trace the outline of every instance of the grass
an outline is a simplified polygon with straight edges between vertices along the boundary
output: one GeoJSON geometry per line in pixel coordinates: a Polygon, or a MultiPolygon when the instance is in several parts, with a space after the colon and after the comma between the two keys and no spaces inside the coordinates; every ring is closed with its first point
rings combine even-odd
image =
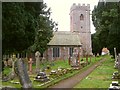
{"type": "MultiPolygon", "coordinates": [[[[34,79],[36,75],[37,74],[34,74],[30,75],[30,78],[32,82],[33,87],[38,88],[43,88],[48,87],[55,84],[64,79],[66,79],[73,76],[74,75],[78,73],[81,73],[87,69],[91,66],[98,61],[104,57],[97,57],[96,59],[94,58],[91,59],[91,63],[85,67],[79,70],[74,70],[72,73],[70,72],[61,76],[57,76],[53,79],[55,80],[49,79],[52,80],[48,83],[42,86],[37,86],[43,83],[34,81],[34,79]]],[[[55,61],[51,63],[52,62],[47,62],[47,61],[43,64],[42,62],[40,65],[41,69],[47,66],[48,65],[52,66],[51,67],[51,69],[57,69],[59,67],[65,68],[69,68],[72,67],[68,64],[68,60],[62,61],[64,60],[59,60],[55,61]]],[[[5,86],[12,86],[18,88],[22,87],[21,86],[20,84],[14,84],[10,82],[12,81],[7,81],[9,82],[2,82],[2,85],[5,86]]],[[[5,72],[6,74],[10,72],[11,69],[5,68],[4,74],[5,72]]],[[[33,70],[35,70],[35,64],[33,64],[33,70]]],[[[18,81],[17,77],[14,81],[13,79],[14,82],[18,81]]],[[[84,60],[85,62],[85,58],[83,58],[84,60]]]]}
{"type": "Polygon", "coordinates": [[[74,87],[75,88],[108,88],[112,81],[112,75],[115,70],[116,72],[116,69],[114,69],[114,60],[112,59],[109,58],[111,57],[107,57],[107,60],[104,62],[99,66],[89,75],[74,87]]]}

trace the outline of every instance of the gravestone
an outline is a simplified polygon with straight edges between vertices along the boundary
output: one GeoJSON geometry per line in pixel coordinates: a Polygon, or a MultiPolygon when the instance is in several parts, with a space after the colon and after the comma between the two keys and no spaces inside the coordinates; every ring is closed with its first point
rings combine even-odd
{"type": "Polygon", "coordinates": [[[44,57],[40,57],[42,58],[41,63],[45,63],[46,62],[46,58],[44,57]]]}
{"type": "Polygon", "coordinates": [[[71,66],[76,66],[77,58],[77,54],[76,49],[74,49],[71,61],[71,66]]]}
{"type": "Polygon", "coordinates": [[[79,62],[78,57],[78,52],[76,48],[75,48],[73,52],[73,54],[71,60],[71,67],[74,67],[72,68],[77,69],[79,66],[78,60],[79,62]]]}
{"type": "Polygon", "coordinates": [[[9,59],[8,60],[8,67],[12,67],[12,58],[11,58],[9,59]]]}
{"type": "Polygon", "coordinates": [[[117,69],[118,69],[118,57],[117,60],[115,62],[114,68],[117,69]]]}
{"type": "Polygon", "coordinates": [[[10,79],[14,79],[15,77],[14,64],[17,59],[15,54],[14,53],[11,57],[12,63],[12,69],[11,73],[9,77],[10,79]]]}
{"type": "Polygon", "coordinates": [[[32,73],[32,64],[33,62],[31,57],[30,60],[28,62],[29,66],[28,64],[29,72],[31,75],[32,73]]]}
{"type": "Polygon", "coordinates": [[[21,58],[15,61],[15,69],[14,67],[15,72],[17,75],[19,79],[20,83],[22,86],[22,88],[32,88],[32,84],[27,72],[26,66],[22,59],[21,58]]]}
{"type": "Polygon", "coordinates": [[[99,53],[98,52],[96,56],[99,57],[99,53]]]}
{"type": "Polygon", "coordinates": [[[41,55],[39,51],[36,51],[35,55],[36,63],[36,73],[39,73],[40,71],[40,55],[41,55]]]}
{"type": "Polygon", "coordinates": [[[120,74],[120,52],[118,55],[118,70],[120,74]]]}
{"type": "Polygon", "coordinates": [[[115,57],[115,61],[117,61],[117,57],[116,48],[114,48],[115,57]]]}

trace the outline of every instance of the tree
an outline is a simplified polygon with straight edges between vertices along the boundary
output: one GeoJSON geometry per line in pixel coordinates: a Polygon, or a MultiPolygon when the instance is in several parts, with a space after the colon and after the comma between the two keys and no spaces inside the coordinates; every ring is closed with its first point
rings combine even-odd
{"type": "Polygon", "coordinates": [[[51,38],[53,35],[53,30],[56,30],[57,29],[57,25],[59,24],[55,23],[51,18],[50,20],[51,8],[47,8],[47,6],[45,3],[43,6],[43,10],[45,11],[42,11],[37,19],[38,23],[37,21],[37,29],[35,33],[35,39],[34,43],[29,49],[33,52],[38,51],[36,50],[40,51],[41,54],[45,53],[44,52],[47,48],[47,44],[51,39],[51,38]]]}
{"type": "MultiPolygon", "coordinates": [[[[99,47],[103,48],[104,47],[108,47],[108,48],[113,55],[113,48],[116,47],[117,47],[119,53],[120,49],[120,46],[119,41],[120,43],[119,39],[120,41],[119,33],[120,35],[120,25],[119,27],[120,22],[119,17],[120,19],[120,12],[119,14],[120,8],[120,3],[118,2],[107,2],[107,0],[106,1],[105,3],[105,1],[101,2],[98,2],[98,5],[94,7],[94,10],[92,12],[92,17],[93,23],[96,28],[96,32],[92,39],[94,44],[95,43],[97,42],[94,39],[97,37],[98,38],[97,41],[98,43],[99,41],[99,47]]],[[[92,48],[94,49],[94,47],[92,48]]],[[[92,50],[94,51],[96,50],[92,50]]]]}
{"type": "Polygon", "coordinates": [[[6,2],[3,2],[2,7],[3,7],[2,14],[2,24],[3,22],[2,29],[2,35],[3,35],[2,39],[3,45],[2,44],[3,48],[3,54],[6,53],[21,52],[31,45],[32,43],[33,45],[35,34],[34,36],[35,30],[35,28],[34,19],[32,15],[26,11],[25,12],[25,8],[24,3],[18,3],[10,2],[12,3],[8,2],[10,3],[6,2]]]}
{"type": "Polygon", "coordinates": [[[96,56],[98,52],[100,55],[101,49],[101,48],[98,36],[97,35],[99,34],[92,34],[92,38],[91,36],[92,40],[92,48],[93,46],[92,50],[94,51],[92,51],[96,56]]]}
{"type": "Polygon", "coordinates": [[[32,51],[34,51],[38,49],[42,52],[44,51],[46,47],[45,48],[42,46],[46,46],[52,36],[53,29],[55,26],[55,21],[54,23],[51,19],[50,21],[50,9],[46,7],[48,6],[42,2],[3,2],[2,7],[2,30],[3,28],[2,37],[3,35],[2,40],[3,48],[2,50],[3,54],[10,53],[15,53],[22,52],[28,49],[28,48],[32,51]],[[42,32],[39,31],[42,30],[42,32]],[[38,45],[39,44],[41,45],[38,45]]]}

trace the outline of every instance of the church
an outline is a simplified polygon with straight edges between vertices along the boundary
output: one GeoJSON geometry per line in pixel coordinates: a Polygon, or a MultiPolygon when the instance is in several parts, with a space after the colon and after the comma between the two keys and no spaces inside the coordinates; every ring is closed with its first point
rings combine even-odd
{"type": "Polygon", "coordinates": [[[86,4],[80,4],[76,5],[75,3],[71,6],[70,11],[70,31],[58,31],[54,32],[54,35],[51,40],[48,44],[48,49],[45,51],[44,56],[47,60],[65,60],[72,56],[73,50],[75,49],[78,53],[80,56],[91,55],[92,55],[91,39],[90,22],[90,4],[84,5],[86,4]]]}

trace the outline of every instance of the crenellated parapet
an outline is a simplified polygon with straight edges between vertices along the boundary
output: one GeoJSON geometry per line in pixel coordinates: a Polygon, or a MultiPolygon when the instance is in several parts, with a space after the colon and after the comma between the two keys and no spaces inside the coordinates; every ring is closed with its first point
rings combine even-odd
{"type": "Polygon", "coordinates": [[[81,10],[84,10],[89,11],[90,9],[90,4],[84,5],[86,4],[82,4],[82,6],[79,2],[78,4],[74,3],[73,4],[70,9],[70,11],[77,10],[79,10],[81,7],[81,10]]]}

